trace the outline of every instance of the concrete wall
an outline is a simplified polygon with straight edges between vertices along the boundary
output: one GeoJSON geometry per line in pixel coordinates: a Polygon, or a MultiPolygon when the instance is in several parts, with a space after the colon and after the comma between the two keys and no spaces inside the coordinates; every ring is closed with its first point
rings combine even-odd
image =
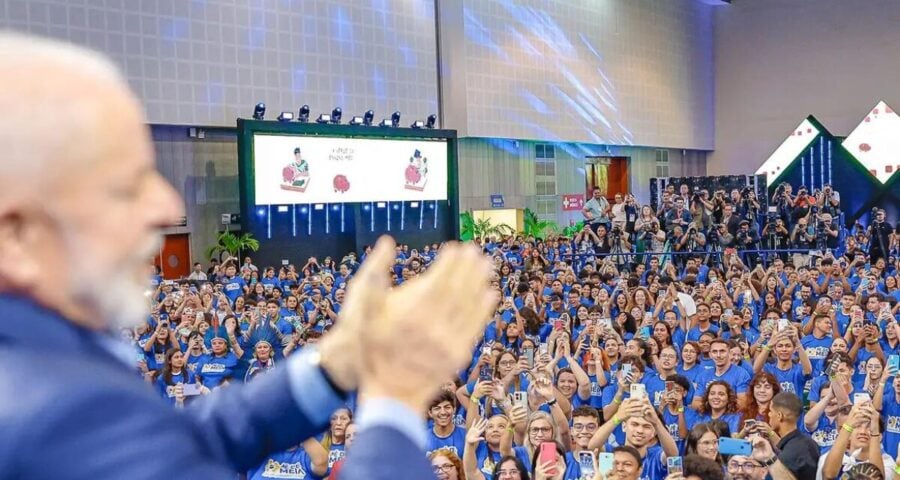
{"type": "Polygon", "coordinates": [[[715,73],[716,99],[715,150],[710,156],[707,168],[710,174],[753,173],[807,115],[813,114],[834,134],[845,137],[881,99],[900,109],[900,5],[900,1],[890,0],[735,0],[731,6],[715,8],[715,73]]]}

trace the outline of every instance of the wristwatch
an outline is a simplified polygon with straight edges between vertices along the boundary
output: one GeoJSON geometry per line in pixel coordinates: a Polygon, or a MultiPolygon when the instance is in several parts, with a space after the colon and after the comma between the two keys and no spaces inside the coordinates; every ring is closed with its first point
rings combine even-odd
{"type": "Polygon", "coordinates": [[[778,461],[778,457],[774,454],[773,456],[766,460],[760,461],[763,467],[767,468],[771,466],[778,461]]]}

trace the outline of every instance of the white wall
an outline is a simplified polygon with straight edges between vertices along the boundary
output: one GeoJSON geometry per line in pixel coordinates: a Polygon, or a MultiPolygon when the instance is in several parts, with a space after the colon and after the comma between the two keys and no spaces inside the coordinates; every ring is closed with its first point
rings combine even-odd
{"type": "Polygon", "coordinates": [[[585,142],[595,144],[638,145],[711,150],[713,143],[712,7],[695,0],[439,0],[442,83],[446,125],[470,136],[585,142]]]}
{"type": "Polygon", "coordinates": [[[896,108],[900,108],[900,3],[893,0],[735,0],[731,6],[716,8],[715,29],[716,132],[715,147],[706,167],[710,174],[753,173],[789,134],[807,115],[812,114],[835,135],[846,136],[881,98],[896,108]]]}
{"type": "Polygon", "coordinates": [[[0,5],[0,27],[61,38],[105,52],[122,67],[130,83],[145,103],[150,123],[234,126],[236,117],[249,117],[257,101],[267,102],[267,118],[274,119],[282,109],[296,112],[302,104],[309,104],[315,115],[342,106],[346,120],[373,107],[379,119],[399,109],[409,121],[437,112],[435,12],[433,0],[1,0],[0,5]]]}

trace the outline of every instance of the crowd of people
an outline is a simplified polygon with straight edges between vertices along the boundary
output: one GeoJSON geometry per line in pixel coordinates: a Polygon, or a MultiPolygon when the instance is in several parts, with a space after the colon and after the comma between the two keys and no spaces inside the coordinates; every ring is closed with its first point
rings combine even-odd
{"type": "Polygon", "coordinates": [[[873,210],[871,227],[864,229],[858,222],[850,230],[839,224],[842,214],[839,192],[826,185],[820,190],[809,190],[803,185],[795,190],[789,183],[778,184],[769,202],[761,202],[752,187],[713,190],[699,188],[692,190],[685,183],[677,187],[671,183],[660,193],[658,205],[640,205],[633,195],[616,194],[611,204],[598,188],[584,205],[585,227],[575,239],[575,252],[591,260],[591,253],[616,253],[619,264],[628,263],[629,257],[622,253],[670,252],[676,265],[683,266],[686,258],[692,254],[703,255],[706,263],[720,263],[724,251],[738,251],[745,260],[754,261],[760,257],[759,250],[782,250],[780,258],[808,264],[809,256],[802,251],[824,252],[841,250],[846,246],[868,252],[874,261],[882,257],[896,257],[898,249],[897,236],[891,225],[885,222],[885,212],[879,209],[873,210]]]}
{"type": "MultiPolygon", "coordinates": [[[[618,197],[607,208],[598,194],[584,207],[588,227],[574,237],[475,239],[496,266],[490,286],[500,294],[495,315],[474,347],[470,367],[446,381],[426,412],[429,460],[439,480],[586,479],[675,480],[685,478],[777,479],[894,478],[900,438],[900,345],[897,237],[881,215],[875,225],[814,256],[742,258],[740,250],[725,250],[713,262],[704,252],[677,258],[634,253],[645,228],[659,244],[704,225],[723,226],[723,239],[748,226],[739,202],[719,202],[720,192],[713,193],[712,215],[691,215],[698,203],[707,208],[706,191],[689,200],[684,189],[663,198],[670,209],[635,208],[633,196],[618,197]],[[881,250],[872,236],[887,232],[881,250]],[[614,245],[633,255],[621,258],[614,245]],[[621,243],[604,242],[617,234],[621,243]]],[[[347,284],[366,257],[367,251],[337,260],[309,258],[302,267],[257,267],[250,258],[196,266],[188,278],[168,282],[154,274],[149,295],[152,313],[143,327],[122,332],[136,347],[138,368],[164,399],[177,408],[236,382],[251,382],[289,356],[320,340],[339,319],[347,284]]],[[[355,397],[331,416],[331,429],[293,449],[272,455],[246,478],[337,478],[346,449],[353,448],[355,397]]],[[[440,244],[416,250],[400,244],[390,276],[399,285],[423,273],[440,253],[440,244]]],[[[796,214],[803,197],[791,197],[790,188],[778,187],[785,205],[776,225],[806,226],[816,214],[823,224],[840,204],[836,192],[818,192],[825,206],[816,213],[796,214]]]]}

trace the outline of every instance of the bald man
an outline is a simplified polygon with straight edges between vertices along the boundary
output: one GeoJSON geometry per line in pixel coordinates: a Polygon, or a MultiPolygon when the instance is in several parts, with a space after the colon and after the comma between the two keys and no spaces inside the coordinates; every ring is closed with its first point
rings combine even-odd
{"type": "Polygon", "coordinates": [[[359,433],[342,471],[342,479],[422,479],[434,476],[424,456],[425,434],[420,415],[443,378],[450,378],[467,360],[472,343],[497,302],[487,288],[490,265],[474,247],[449,246],[428,273],[392,291],[386,274],[394,260],[394,241],[381,239],[351,283],[339,323],[315,348],[306,348],[254,382],[217,391],[182,410],[172,410],[133,372],[133,354],[109,334],[144,323],[149,310],[143,295],[147,259],[157,251],[159,230],[183,212],[181,199],[155,169],[152,145],[141,107],[115,68],[107,60],[92,52],[48,40],[0,32],[0,259],[0,399],[0,475],[4,478],[131,479],[229,478],[257,467],[270,454],[288,449],[322,431],[349,391],[358,389],[364,402],[357,420],[359,433]]]}

